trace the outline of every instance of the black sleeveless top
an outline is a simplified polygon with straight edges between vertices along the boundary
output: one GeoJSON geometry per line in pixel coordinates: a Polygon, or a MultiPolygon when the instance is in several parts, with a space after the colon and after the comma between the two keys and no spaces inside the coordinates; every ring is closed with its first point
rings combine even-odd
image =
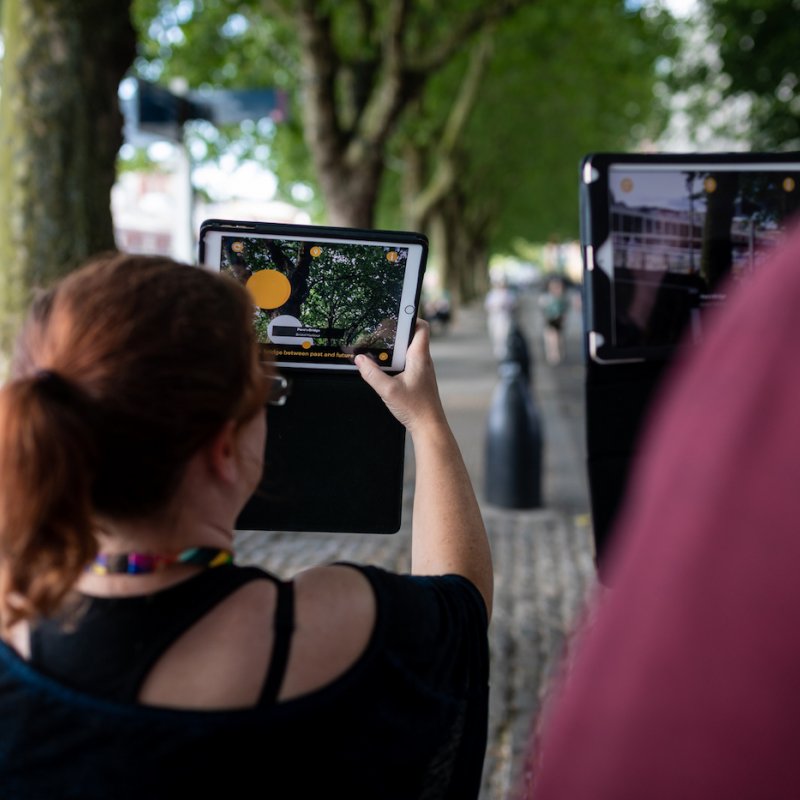
{"type": "Polygon", "coordinates": [[[278,591],[274,622],[275,635],[271,660],[258,705],[274,703],[282,683],[288,659],[294,620],[293,586],[258,568],[225,565],[208,569],[178,584],[151,594],[121,597],[86,597],[73,623],[62,618],[45,620],[32,630],[30,663],[41,672],[68,686],[106,699],[133,703],[137,700],[141,686],[154,665],[176,640],[213,608],[239,588],[252,581],[266,579],[275,583],[278,591]]]}
{"type": "MultiPolygon", "coordinates": [[[[350,564],[368,579],[376,600],[376,623],[365,652],[348,670],[327,685],[296,698],[272,702],[282,673],[280,648],[276,645],[261,705],[245,709],[200,711],[157,707],[119,699],[136,696],[141,681],[160,653],[207,608],[248,579],[276,579],[246,567],[218,567],[149,597],[92,600],[73,634],[43,626],[34,634],[37,663],[26,661],[0,639],[0,799],[15,800],[173,800],[177,797],[247,798],[264,796],[281,800],[335,796],[356,800],[472,800],[479,795],[487,735],[489,661],[486,608],[478,590],[462,576],[403,576],[375,567],[350,564]]],[[[283,620],[281,638],[290,643],[292,630],[283,620]]]]}

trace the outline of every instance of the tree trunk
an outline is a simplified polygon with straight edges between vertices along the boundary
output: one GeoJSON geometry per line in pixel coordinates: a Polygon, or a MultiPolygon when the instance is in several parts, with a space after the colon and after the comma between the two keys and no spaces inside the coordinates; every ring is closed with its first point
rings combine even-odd
{"type": "Polygon", "coordinates": [[[433,209],[431,216],[431,235],[436,244],[440,260],[440,275],[442,285],[450,294],[454,309],[470,303],[484,293],[488,282],[488,249],[486,226],[478,220],[467,216],[467,205],[457,192],[453,192],[433,209]]]}
{"type": "MultiPolygon", "coordinates": [[[[510,0],[478,6],[461,15],[445,31],[421,48],[413,16],[415,4],[404,0],[387,1],[380,31],[372,30],[376,17],[368,3],[357,4],[362,15],[350,18],[350,35],[366,34],[360,43],[365,53],[357,60],[339,45],[335,30],[336,5],[308,0],[295,0],[293,13],[280,3],[263,0],[268,8],[295,21],[301,55],[300,67],[302,86],[301,109],[305,141],[312,156],[330,223],[348,227],[372,228],[384,171],[387,143],[410,105],[420,98],[430,78],[448,65],[471,39],[533,0],[510,0]],[[370,52],[378,41],[379,49],[370,52]]],[[[471,108],[491,51],[489,34],[477,49],[462,90],[444,134],[448,151],[452,151],[471,108]]]]}
{"type": "Polygon", "coordinates": [[[456,315],[461,305],[460,283],[457,278],[457,262],[455,254],[450,249],[453,243],[452,230],[440,205],[432,209],[429,218],[429,235],[431,243],[431,250],[436,254],[435,267],[438,274],[441,288],[448,293],[451,304],[452,313],[456,315]]]}
{"type": "Polygon", "coordinates": [[[365,158],[362,162],[351,168],[341,165],[334,165],[316,157],[315,151],[315,163],[329,221],[332,225],[365,229],[371,229],[374,224],[375,211],[384,169],[382,157],[365,158]]]}
{"type": "Polygon", "coordinates": [[[7,352],[22,313],[35,287],[46,286],[92,254],[115,247],[109,194],[115,179],[116,156],[122,141],[122,119],[118,105],[118,86],[135,55],[136,36],[130,20],[130,0],[4,0],[2,26],[5,47],[0,108],[0,321],[0,351],[7,352]]]}
{"type": "Polygon", "coordinates": [[[428,226],[427,213],[421,215],[419,206],[414,202],[424,188],[427,163],[426,154],[421,147],[408,140],[404,145],[402,151],[403,170],[401,184],[401,202],[403,222],[407,230],[418,231],[424,231],[428,226]]]}
{"type": "Polygon", "coordinates": [[[722,277],[726,275],[732,262],[733,252],[733,244],[731,236],[731,225],[734,214],[734,208],[738,187],[738,176],[731,172],[712,173],[708,179],[716,181],[716,189],[708,194],[707,205],[701,254],[701,274],[705,281],[709,291],[713,291],[722,277]]]}

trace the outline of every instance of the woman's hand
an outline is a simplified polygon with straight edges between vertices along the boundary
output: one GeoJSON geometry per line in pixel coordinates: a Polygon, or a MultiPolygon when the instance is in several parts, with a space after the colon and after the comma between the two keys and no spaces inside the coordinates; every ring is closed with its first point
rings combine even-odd
{"type": "Polygon", "coordinates": [[[405,369],[402,373],[391,376],[382,371],[372,359],[362,354],[355,357],[355,363],[364,379],[382,399],[390,411],[407,429],[412,434],[431,423],[440,424],[446,421],[439,395],[434,368],[430,352],[430,328],[427,322],[419,320],[416,325],[415,334],[408,350],[405,369]]]}

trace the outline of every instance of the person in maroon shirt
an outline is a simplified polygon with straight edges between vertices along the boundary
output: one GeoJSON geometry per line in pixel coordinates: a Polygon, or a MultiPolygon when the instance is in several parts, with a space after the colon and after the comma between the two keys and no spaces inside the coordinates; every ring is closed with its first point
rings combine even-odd
{"type": "Polygon", "coordinates": [[[533,762],[536,772],[525,794],[538,800],[585,798],[596,800],[779,798],[800,797],[800,690],[800,577],[800,358],[796,333],[800,322],[800,229],[762,263],[746,286],[738,287],[710,322],[708,335],[699,347],[683,351],[654,409],[609,556],[607,585],[575,640],[565,675],[540,722],[540,737],[533,762]]]}

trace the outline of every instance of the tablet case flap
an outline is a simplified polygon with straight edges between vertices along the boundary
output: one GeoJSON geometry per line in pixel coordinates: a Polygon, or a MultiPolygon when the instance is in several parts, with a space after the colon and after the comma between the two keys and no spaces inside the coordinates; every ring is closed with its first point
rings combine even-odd
{"type": "Polygon", "coordinates": [[[289,394],[285,406],[268,406],[268,426],[264,473],[261,483],[239,516],[236,528],[242,530],[372,533],[395,533],[401,525],[405,445],[405,429],[391,414],[377,395],[356,372],[341,373],[286,368],[281,374],[290,381],[289,394]]]}

